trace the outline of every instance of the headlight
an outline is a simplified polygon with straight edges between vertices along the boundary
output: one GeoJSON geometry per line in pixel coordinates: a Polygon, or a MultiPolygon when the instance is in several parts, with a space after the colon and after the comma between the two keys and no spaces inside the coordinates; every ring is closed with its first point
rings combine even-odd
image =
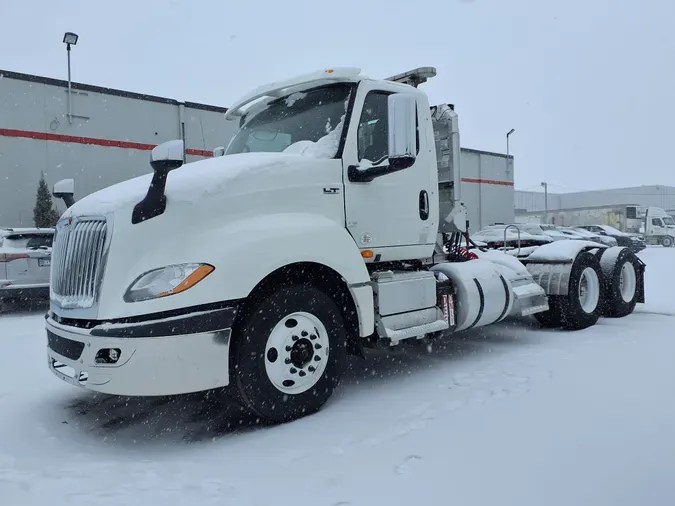
{"type": "Polygon", "coordinates": [[[142,275],[131,284],[124,295],[125,302],[135,302],[148,300],[173,295],[187,290],[195,285],[211,273],[215,268],[208,264],[191,263],[185,264],[172,265],[150,271],[142,275]]]}

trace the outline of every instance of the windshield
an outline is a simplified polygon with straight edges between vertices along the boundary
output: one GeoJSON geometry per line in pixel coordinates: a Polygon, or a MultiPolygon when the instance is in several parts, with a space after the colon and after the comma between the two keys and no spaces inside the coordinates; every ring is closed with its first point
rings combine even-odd
{"type": "Polygon", "coordinates": [[[611,226],[605,225],[604,225],[600,227],[607,233],[613,235],[619,235],[623,236],[624,235],[629,235],[611,226]]]}
{"type": "Polygon", "coordinates": [[[7,236],[2,245],[9,248],[24,249],[30,249],[51,248],[53,241],[53,234],[23,234],[19,235],[15,235],[7,236]]]}
{"type": "Polygon", "coordinates": [[[664,216],[663,221],[666,226],[671,226],[675,225],[675,219],[674,221],[672,217],[665,217],[664,216]]]}
{"type": "Polygon", "coordinates": [[[580,235],[581,235],[589,237],[593,237],[596,235],[587,230],[582,228],[576,228],[576,227],[571,230],[580,235]]]}
{"type": "Polygon", "coordinates": [[[534,224],[527,224],[529,225],[524,225],[523,224],[522,229],[528,233],[535,235],[543,235],[544,233],[543,229],[538,225],[534,224]]]}
{"type": "Polygon", "coordinates": [[[261,108],[255,106],[244,118],[244,124],[229,144],[226,154],[232,154],[252,152],[291,152],[321,158],[334,158],[337,154],[341,137],[343,122],[347,109],[353,85],[343,83],[335,85],[324,86],[297,93],[271,101],[261,108]]]}

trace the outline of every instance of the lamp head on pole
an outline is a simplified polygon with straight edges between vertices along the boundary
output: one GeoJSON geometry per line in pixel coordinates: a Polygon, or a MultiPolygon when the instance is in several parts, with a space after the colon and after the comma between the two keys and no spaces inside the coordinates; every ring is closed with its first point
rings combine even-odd
{"type": "Polygon", "coordinates": [[[63,40],[63,44],[64,42],[67,46],[67,50],[68,48],[69,50],[71,45],[76,45],[79,37],[78,35],[72,32],[66,32],[64,35],[63,40]]]}
{"type": "Polygon", "coordinates": [[[507,137],[507,138],[516,131],[515,130],[513,127],[509,132],[508,131],[506,135],[507,137]]]}

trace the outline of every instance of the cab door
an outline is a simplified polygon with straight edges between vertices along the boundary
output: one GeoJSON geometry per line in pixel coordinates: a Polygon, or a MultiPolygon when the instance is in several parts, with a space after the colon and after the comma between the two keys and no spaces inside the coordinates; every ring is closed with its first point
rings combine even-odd
{"type": "MultiPolygon", "coordinates": [[[[383,166],[388,164],[389,143],[388,108],[388,97],[393,93],[402,91],[399,85],[387,89],[386,84],[364,81],[359,85],[343,155],[346,227],[361,250],[373,250],[373,261],[403,260],[430,256],[435,242],[438,220],[438,202],[436,178],[431,177],[430,170],[436,171],[436,167],[429,165],[430,159],[428,141],[418,127],[416,160],[411,167],[378,177],[368,182],[350,182],[349,169],[383,166]]],[[[420,116],[420,96],[416,101],[418,124],[420,116]]]]}
{"type": "Polygon", "coordinates": [[[651,230],[648,231],[648,235],[657,236],[667,235],[667,230],[661,218],[651,218],[651,230]]]}

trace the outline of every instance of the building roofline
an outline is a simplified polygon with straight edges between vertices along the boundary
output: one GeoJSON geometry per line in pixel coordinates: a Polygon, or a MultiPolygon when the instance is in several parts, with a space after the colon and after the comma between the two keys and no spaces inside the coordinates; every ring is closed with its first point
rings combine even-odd
{"type": "MultiPolygon", "coordinates": [[[[569,208],[549,208],[547,213],[551,214],[559,212],[571,212],[575,211],[596,210],[607,209],[620,208],[632,206],[641,207],[647,207],[634,203],[628,203],[624,204],[613,204],[607,205],[589,206],[569,208]]],[[[547,211],[543,209],[539,210],[529,211],[522,211],[522,214],[537,214],[546,213],[547,211]]],[[[516,212],[520,212],[521,208],[516,208],[516,212]]]]}
{"type": "MultiPolygon", "coordinates": [[[[490,156],[494,156],[507,159],[507,154],[488,151],[469,148],[463,147],[461,147],[461,151],[469,152],[470,153],[481,154],[490,156]]],[[[511,153],[508,158],[513,159],[514,157],[511,153]]]]}
{"type": "MultiPolygon", "coordinates": [[[[651,185],[646,185],[612,188],[605,188],[589,190],[577,191],[560,193],[558,192],[548,192],[549,197],[553,195],[573,195],[602,192],[611,192],[628,190],[651,189],[658,189],[664,192],[664,195],[670,195],[669,191],[675,191],[675,186],[658,184],[649,184],[651,185]]],[[[543,191],[539,190],[522,190],[516,189],[515,191],[524,193],[537,194],[543,194],[543,191]]],[[[633,196],[641,196],[644,194],[634,193],[633,196]]],[[[649,193],[644,195],[650,195],[649,193]]]]}
{"type": "MultiPolygon", "coordinates": [[[[76,90],[87,91],[133,99],[174,105],[178,105],[182,104],[186,107],[214,112],[225,113],[227,108],[211,105],[192,102],[180,102],[174,99],[152,95],[81,83],[71,82],[72,89],[76,90]]],[[[16,72],[0,69],[0,78],[6,78],[28,82],[67,88],[68,82],[64,80],[35,75],[16,72]]]]}

